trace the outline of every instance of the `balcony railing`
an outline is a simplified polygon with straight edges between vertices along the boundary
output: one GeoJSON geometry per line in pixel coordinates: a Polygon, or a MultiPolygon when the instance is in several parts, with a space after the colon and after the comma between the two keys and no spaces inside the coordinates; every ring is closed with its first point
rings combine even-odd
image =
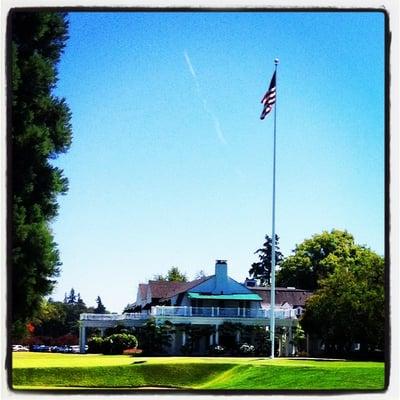
{"type": "MultiPolygon", "coordinates": [[[[261,309],[243,308],[239,307],[235,308],[209,307],[172,306],[153,306],[149,312],[118,314],[93,314],[86,313],[80,315],[80,320],[103,321],[145,320],[151,316],[156,317],[184,317],[225,318],[264,318],[269,319],[271,314],[270,309],[261,309]]],[[[275,308],[275,319],[296,319],[296,310],[292,309],[275,308]]]]}
{"type": "Polygon", "coordinates": [[[133,320],[148,319],[149,317],[149,312],[143,312],[139,313],[135,313],[115,314],[100,314],[88,313],[80,314],[80,320],[103,321],[114,321],[129,320],[133,320]]]}
{"type": "MultiPolygon", "coordinates": [[[[175,316],[190,317],[208,317],[206,318],[215,317],[240,318],[265,318],[269,319],[271,313],[270,309],[258,309],[235,307],[237,308],[206,307],[175,306],[154,306],[151,310],[151,315],[156,316],[171,317],[175,316]]],[[[274,312],[276,319],[295,319],[296,315],[295,310],[284,308],[275,308],[274,312]]]]}

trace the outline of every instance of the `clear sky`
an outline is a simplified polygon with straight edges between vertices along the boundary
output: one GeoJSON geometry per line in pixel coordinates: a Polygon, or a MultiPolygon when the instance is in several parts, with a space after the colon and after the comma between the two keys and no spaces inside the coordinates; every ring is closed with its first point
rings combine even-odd
{"type": "Polygon", "coordinates": [[[138,13],[75,12],[69,14],[70,38],[59,66],[59,82],[55,94],[65,97],[72,111],[73,143],[70,150],[54,162],[64,170],[70,182],[68,195],[60,197],[60,214],[52,225],[63,263],[61,274],[52,298],[60,300],[72,286],[90,306],[99,294],[108,310],[121,312],[125,305],[135,300],[137,285],[176,265],[191,278],[202,268],[208,275],[213,273],[215,259],[227,259],[229,276],[243,282],[266,233],[271,234],[273,112],[263,122],[259,118],[262,108],[260,101],[269,84],[274,68],[274,57],[280,58],[277,79],[277,184],[276,229],[284,255],[289,255],[296,245],[314,234],[334,228],[346,229],[354,235],[357,243],[367,245],[380,254],[384,251],[384,18],[382,13],[253,12],[138,13]]]}

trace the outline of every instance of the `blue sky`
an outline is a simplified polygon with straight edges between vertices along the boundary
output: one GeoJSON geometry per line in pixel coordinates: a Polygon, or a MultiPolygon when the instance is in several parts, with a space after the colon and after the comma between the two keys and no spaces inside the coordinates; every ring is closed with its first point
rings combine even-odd
{"type": "Polygon", "coordinates": [[[52,297],[59,300],[73,286],[90,306],[98,294],[110,310],[120,312],[127,303],[135,301],[137,284],[176,265],[191,278],[201,269],[212,275],[216,258],[227,259],[229,274],[242,282],[266,233],[271,233],[273,114],[260,121],[261,100],[273,73],[275,56],[279,58],[277,89],[277,189],[276,228],[284,255],[289,255],[294,246],[316,233],[334,228],[347,229],[357,240],[383,255],[384,241],[384,16],[380,13],[262,12],[134,13],[69,13],[70,38],[59,66],[59,80],[56,94],[65,97],[72,111],[73,143],[70,150],[55,161],[69,179],[70,191],[60,198],[60,214],[52,225],[63,263],[61,275],[52,297]]]}

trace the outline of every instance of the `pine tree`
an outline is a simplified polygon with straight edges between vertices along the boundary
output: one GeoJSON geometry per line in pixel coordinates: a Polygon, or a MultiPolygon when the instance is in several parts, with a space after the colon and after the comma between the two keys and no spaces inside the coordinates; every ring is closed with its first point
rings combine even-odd
{"type": "MultiPolygon", "coordinates": [[[[270,285],[271,270],[272,252],[272,239],[267,234],[265,237],[265,241],[262,248],[258,249],[254,254],[257,254],[260,260],[260,261],[252,264],[249,273],[254,279],[258,279],[260,286],[270,285]]],[[[279,237],[275,234],[275,264],[278,265],[282,262],[283,258],[282,254],[279,250],[279,237]]]]}
{"type": "Polygon", "coordinates": [[[97,296],[96,300],[97,306],[94,311],[97,314],[103,314],[107,312],[106,308],[103,304],[101,299],[100,296],[97,296]]]}
{"type": "Polygon", "coordinates": [[[11,12],[11,42],[10,51],[11,61],[9,69],[11,88],[11,146],[8,156],[12,163],[10,185],[12,193],[11,266],[13,335],[23,334],[20,329],[39,312],[42,298],[52,292],[61,264],[57,247],[49,224],[58,213],[57,194],[66,194],[68,183],[61,170],[51,164],[51,160],[69,149],[72,136],[70,121],[71,114],[64,99],[56,97],[53,93],[57,80],[57,64],[67,41],[68,22],[64,13],[35,11],[16,11],[11,12]]]}
{"type": "MultiPolygon", "coordinates": [[[[67,303],[70,304],[76,304],[77,302],[77,295],[76,297],[74,288],[71,288],[70,293],[67,297],[67,303]]],[[[80,299],[80,294],[78,294],[78,299],[80,299]]]]}

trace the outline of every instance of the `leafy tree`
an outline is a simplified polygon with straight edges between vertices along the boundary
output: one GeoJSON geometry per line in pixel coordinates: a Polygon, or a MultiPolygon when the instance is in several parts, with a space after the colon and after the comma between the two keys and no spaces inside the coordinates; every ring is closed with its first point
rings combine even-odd
{"type": "Polygon", "coordinates": [[[80,295],[81,294],[75,295],[74,289],[71,289],[70,293],[63,302],[55,302],[51,299],[47,300],[42,300],[41,307],[37,317],[32,320],[35,327],[35,335],[40,336],[46,336],[54,338],[68,334],[77,335],[79,330],[78,323],[80,316],[80,314],[93,312],[95,308],[87,307],[80,295]]]}
{"type": "Polygon", "coordinates": [[[334,268],[339,262],[353,258],[358,246],[354,243],[354,239],[352,235],[346,231],[334,230],[330,232],[325,231],[320,234],[315,235],[295,247],[294,254],[286,258],[282,263],[277,274],[277,284],[281,286],[294,286],[294,287],[313,291],[319,287],[318,281],[327,277],[334,272],[334,268]]]}
{"type": "Polygon", "coordinates": [[[155,319],[149,319],[144,325],[143,327],[138,328],[137,333],[139,348],[143,350],[144,354],[152,355],[155,354],[165,354],[165,348],[170,346],[172,342],[173,325],[168,321],[162,324],[156,324],[155,319]]]}
{"type": "MultiPolygon", "coordinates": [[[[258,279],[260,286],[265,286],[270,285],[271,270],[272,252],[272,239],[267,234],[265,237],[265,241],[262,248],[258,249],[254,254],[258,255],[260,261],[252,264],[249,273],[254,279],[258,279]]],[[[275,265],[278,266],[282,262],[283,258],[282,254],[279,250],[279,237],[275,234],[275,265]]]]}
{"type": "Polygon", "coordinates": [[[180,272],[178,268],[176,267],[172,267],[166,272],[168,273],[164,276],[159,274],[155,275],[154,276],[153,280],[164,281],[172,281],[183,282],[187,282],[187,278],[186,274],[180,272]]]}
{"type": "Polygon", "coordinates": [[[186,274],[180,272],[178,268],[176,267],[171,267],[168,271],[166,276],[166,280],[168,281],[187,282],[187,278],[186,274]]]}
{"type": "Polygon", "coordinates": [[[125,333],[132,334],[136,331],[135,327],[128,327],[123,324],[124,323],[118,323],[112,327],[106,329],[105,332],[105,336],[108,336],[119,333],[125,333]]]}
{"type": "Polygon", "coordinates": [[[37,317],[32,321],[35,328],[34,332],[36,336],[46,336],[55,338],[64,335],[68,333],[66,326],[66,315],[67,313],[65,304],[61,302],[55,302],[51,299],[47,300],[43,299],[41,304],[41,308],[39,312],[37,317]]]}
{"type": "Polygon", "coordinates": [[[67,180],[60,169],[52,165],[50,161],[69,148],[71,141],[70,111],[64,99],[56,97],[53,93],[57,80],[57,71],[56,67],[66,43],[68,24],[65,13],[34,11],[13,11],[11,15],[11,45],[10,52],[11,60],[9,72],[11,79],[11,144],[9,156],[12,161],[12,167],[10,171],[10,186],[12,191],[11,261],[12,309],[13,336],[20,336],[23,332],[19,328],[38,315],[42,297],[51,293],[60,270],[59,253],[49,225],[58,212],[57,195],[66,193],[68,187],[67,180]]]}
{"type": "Polygon", "coordinates": [[[334,272],[319,282],[320,287],[306,303],[306,310],[302,318],[301,324],[306,331],[323,339],[325,346],[326,352],[333,354],[344,354],[350,352],[352,344],[361,343],[361,352],[365,354],[376,349],[384,350],[384,325],[385,321],[384,286],[384,259],[369,249],[360,246],[353,251],[352,257],[337,259],[330,257],[329,266],[334,272]]]}
{"type": "Polygon", "coordinates": [[[106,307],[104,306],[100,297],[99,295],[96,299],[97,306],[94,311],[94,313],[98,314],[102,314],[107,313],[106,307]]]}
{"type": "Polygon", "coordinates": [[[80,314],[89,312],[86,305],[79,295],[78,300],[74,303],[67,304],[66,311],[66,323],[67,331],[72,334],[78,335],[79,331],[79,324],[80,314]]]}

